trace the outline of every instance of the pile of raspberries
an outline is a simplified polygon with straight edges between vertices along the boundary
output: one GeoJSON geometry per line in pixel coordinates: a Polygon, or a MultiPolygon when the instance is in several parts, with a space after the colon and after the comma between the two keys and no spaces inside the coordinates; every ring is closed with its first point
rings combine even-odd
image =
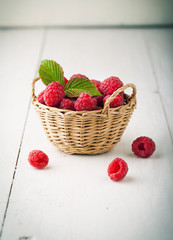
{"type": "MultiPolygon", "coordinates": [[[[119,88],[123,86],[123,85],[122,81],[118,78],[113,76],[106,79],[102,82],[101,82],[97,80],[91,80],[94,84],[98,90],[103,96],[98,96],[92,97],[88,94],[84,92],[84,93],[79,94],[81,95],[77,98],[71,98],[65,97],[64,87],[58,82],[53,82],[48,85],[45,90],[42,91],[38,96],[38,101],[41,103],[51,107],[56,107],[61,109],[77,111],[83,111],[88,110],[86,111],[98,110],[102,109],[107,99],[119,88]]],[[[124,105],[124,95],[122,91],[121,93],[116,96],[110,104],[110,108],[115,108],[124,105]]],[[[85,78],[89,80],[85,75],[78,74],[74,75],[70,78],[70,79],[78,77],[85,78]]],[[[67,84],[68,80],[64,77],[65,85],[67,84]]]]}

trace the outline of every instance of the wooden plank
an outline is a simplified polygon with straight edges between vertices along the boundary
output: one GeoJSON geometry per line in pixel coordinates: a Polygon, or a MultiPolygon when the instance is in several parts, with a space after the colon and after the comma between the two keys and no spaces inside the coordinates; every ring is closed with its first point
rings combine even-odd
{"type": "Polygon", "coordinates": [[[156,30],[152,31],[144,31],[144,37],[145,37],[148,50],[149,59],[150,59],[152,67],[153,67],[153,74],[155,78],[158,90],[157,90],[160,95],[163,106],[163,108],[165,112],[168,125],[172,141],[173,144],[173,110],[172,112],[173,106],[172,92],[173,86],[173,49],[172,45],[173,41],[173,29],[170,30],[164,29],[163,30],[157,31],[156,30]]]}
{"type": "Polygon", "coordinates": [[[0,94],[1,111],[0,126],[0,135],[1,133],[0,142],[1,149],[0,160],[0,167],[1,171],[0,178],[0,231],[6,207],[8,201],[9,193],[12,182],[16,161],[21,146],[21,139],[23,134],[30,98],[31,80],[34,76],[40,53],[40,49],[43,36],[43,30],[15,30],[7,31],[0,31],[0,77],[1,81],[0,94]]]}
{"type": "Polygon", "coordinates": [[[23,237],[46,240],[67,239],[103,240],[108,239],[128,240],[143,239],[171,240],[173,232],[172,202],[173,198],[172,185],[172,147],[166,122],[159,96],[155,93],[157,89],[142,32],[137,30],[132,31],[126,30],[109,30],[105,31],[97,30],[49,30],[43,58],[49,58],[57,60],[64,68],[65,74],[68,78],[74,73],[83,73],[93,78],[102,80],[111,75],[118,75],[124,83],[131,82],[136,84],[138,91],[137,97],[138,101],[138,106],[127,129],[124,134],[120,143],[110,152],[96,156],[70,155],[65,154],[52,146],[47,140],[44,134],[39,120],[33,108],[30,109],[14,184],[3,233],[2,240],[9,239],[17,240],[23,237]],[[157,150],[149,159],[141,159],[134,156],[131,151],[131,144],[134,139],[142,134],[155,139],[157,150]],[[121,157],[128,162],[129,170],[127,177],[122,182],[113,182],[108,178],[106,170],[108,165],[115,157],[121,157]],[[39,171],[29,166],[27,159],[29,152],[34,149],[40,149],[46,152],[50,158],[50,165],[44,170],[39,171]]]}

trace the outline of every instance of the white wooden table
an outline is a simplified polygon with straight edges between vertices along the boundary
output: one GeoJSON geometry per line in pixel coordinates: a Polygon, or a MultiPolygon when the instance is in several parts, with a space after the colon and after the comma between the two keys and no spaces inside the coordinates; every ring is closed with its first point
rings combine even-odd
{"type": "MultiPolygon", "coordinates": [[[[2,240],[20,240],[24,239],[45,240],[116,240],[173,240],[173,110],[173,29],[41,29],[0,30],[0,103],[1,109],[0,132],[0,227],[2,240]],[[66,78],[75,73],[82,73],[91,78],[102,80],[112,75],[119,76],[124,83],[134,83],[137,88],[137,107],[128,126],[121,140],[114,149],[107,153],[94,156],[68,155],[60,151],[49,143],[43,131],[40,120],[31,103],[31,80],[39,74],[37,72],[41,59],[55,59],[63,66],[66,78]],[[156,151],[149,159],[136,158],[131,151],[131,141],[140,136],[149,136],[156,142],[156,151]],[[115,157],[121,157],[128,163],[129,171],[125,179],[119,182],[112,182],[107,175],[107,166],[115,157]],[[27,162],[28,154],[32,149],[40,149],[47,153],[50,159],[48,167],[42,170],[33,169],[27,162]]],[[[43,88],[42,84],[37,84],[37,93],[43,88]]]]}

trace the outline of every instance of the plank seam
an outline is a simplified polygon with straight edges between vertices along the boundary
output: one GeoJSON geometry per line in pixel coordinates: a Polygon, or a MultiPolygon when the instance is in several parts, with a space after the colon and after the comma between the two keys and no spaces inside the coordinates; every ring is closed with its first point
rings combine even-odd
{"type": "Polygon", "coordinates": [[[145,38],[145,42],[148,56],[151,66],[152,70],[156,85],[157,91],[158,91],[161,104],[165,118],[165,120],[167,124],[167,126],[169,133],[172,145],[173,145],[173,136],[172,136],[170,127],[167,116],[163,100],[162,95],[160,91],[160,89],[157,75],[153,61],[149,45],[146,39],[145,38]]]}
{"type": "MultiPolygon", "coordinates": [[[[9,205],[10,200],[13,187],[16,174],[17,170],[17,168],[21,151],[23,141],[25,130],[27,123],[28,118],[31,105],[31,101],[32,101],[31,97],[30,97],[28,105],[27,110],[26,116],[23,128],[22,134],[18,151],[17,156],[17,157],[14,170],[12,179],[9,192],[6,206],[4,214],[3,219],[1,226],[0,235],[0,240],[1,240],[5,223],[6,218],[9,205]]],[[[40,50],[38,58],[38,61],[36,69],[34,76],[36,77],[37,75],[37,70],[41,60],[43,51],[44,49],[45,43],[46,41],[47,29],[44,29],[42,41],[40,50]]]]}

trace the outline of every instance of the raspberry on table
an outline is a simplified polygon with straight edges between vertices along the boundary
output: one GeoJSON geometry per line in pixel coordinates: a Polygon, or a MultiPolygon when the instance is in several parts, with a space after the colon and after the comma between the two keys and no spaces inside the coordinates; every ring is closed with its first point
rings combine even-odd
{"type": "Polygon", "coordinates": [[[112,95],[117,89],[123,86],[123,84],[121,80],[117,77],[111,76],[113,77],[110,77],[106,79],[102,82],[101,83],[100,87],[101,91],[104,95],[104,96],[108,95],[112,95]]]}
{"type": "Polygon", "coordinates": [[[91,98],[91,96],[89,94],[85,93],[81,93],[79,98],[75,101],[75,105],[74,105],[76,110],[78,111],[82,111],[87,110],[89,111],[98,109],[97,108],[97,100],[95,98],[91,98]]]}
{"type": "MultiPolygon", "coordinates": [[[[110,107],[113,108],[114,108],[124,105],[124,99],[123,98],[119,93],[112,101],[110,104],[110,107]]],[[[107,102],[105,101],[111,96],[109,95],[108,95],[104,97],[103,102],[103,103],[107,102]]]]}
{"type": "Polygon", "coordinates": [[[65,86],[68,82],[67,78],[65,78],[64,76],[64,80],[65,86]]]}
{"type": "Polygon", "coordinates": [[[40,169],[44,168],[48,164],[49,160],[48,156],[42,151],[40,150],[34,150],[30,152],[28,158],[29,163],[34,167],[40,169]]]}
{"type": "Polygon", "coordinates": [[[67,98],[63,98],[61,102],[60,103],[60,108],[62,109],[71,110],[75,110],[74,107],[74,101],[71,100],[67,98]]]}
{"type": "Polygon", "coordinates": [[[97,80],[92,79],[91,81],[92,81],[98,90],[100,93],[101,91],[100,87],[101,83],[101,82],[97,80]]]}
{"type": "Polygon", "coordinates": [[[139,137],[135,140],[133,141],[132,146],[132,150],[134,153],[136,155],[140,157],[146,158],[152,155],[156,148],[154,141],[150,138],[145,136],[140,136],[142,137],[139,137]]]}
{"type": "Polygon", "coordinates": [[[49,106],[53,107],[58,106],[58,105],[61,101],[65,95],[64,89],[62,85],[58,82],[53,82],[49,84],[46,88],[44,94],[44,101],[47,106],[49,106]]]}
{"type": "Polygon", "coordinates": [[[119,158],[115,158],[109,165],[107,171],[108,172],[108,176],[109,176],[111,180],[117,181],[125,177],[128,171],[128,166],[127,164],[123,159],[119,158]]]}
{"type": "Polygon", "coordinates": [[[40,102],[41,104],[45,104],[44,99],[44,94],[45,90],[43,90],[38,96],[37,98],[39,103],[40,102]]]}
{"type": "Polygon", "coordinates": [[[89,78],[84,75],[80,74],[75,74],[71,76],[70,79],[79,77],[88,79],[89,81],[89,78]]]}

